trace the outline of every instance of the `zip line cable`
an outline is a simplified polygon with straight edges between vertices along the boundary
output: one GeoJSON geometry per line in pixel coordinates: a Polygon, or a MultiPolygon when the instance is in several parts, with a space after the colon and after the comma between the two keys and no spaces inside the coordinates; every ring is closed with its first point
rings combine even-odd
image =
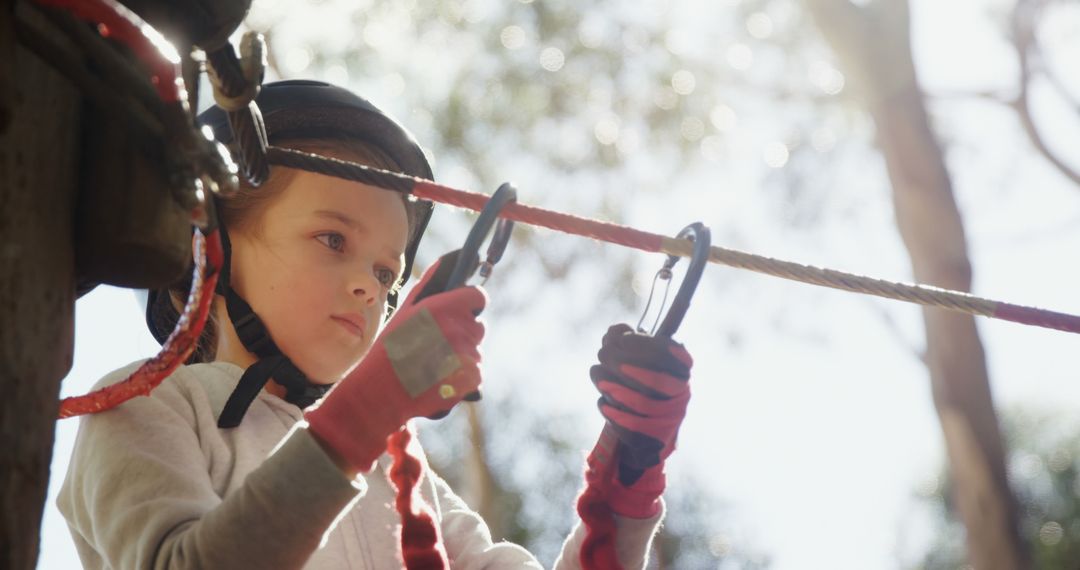
{"type": "MultiPolygon", "coordinates": [[[[804,283],[881,297],[1072,333],[1080,333],[1080,316],[983,298],[970,294],[927,285],[900,283],[831,269],[792,262],[718,246],[711,246],[709,262],[753,271],[804,283]]],[[[363,183],[479,212],[490,197],[484,194],[456,189],[429,181],[364,165],[295,150],[269,146],[267,156],[270,163],[309,171],[363,183]]],[[[612,223],[590,219],[513,202],[501,211],[500,216],[519,222],[641,250],[690,258],[693,246],[691,242],[612,223]]]]}

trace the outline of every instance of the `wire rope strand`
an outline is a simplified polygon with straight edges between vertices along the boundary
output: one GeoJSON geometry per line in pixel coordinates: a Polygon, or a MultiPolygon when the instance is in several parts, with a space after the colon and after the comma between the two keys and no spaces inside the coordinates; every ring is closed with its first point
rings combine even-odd
{"type": "MultiPolygon", "coordinates": [[[[1074,333],[1080,333],[1080,316],[991,300],[970,294],[926,285],[900,283],[787,261],[716,246],[710,249],[710,262],[753,271],[800,282],[956,311],[1074,333]]],[[[491,196],[443,186],[430,181],[345,161],[271,146],[268,155],[272,163],[334,176],[404,193],[411,193],[417,197],[476,211],[481,211],[491,196]]],[[[658,252],[684,257],[692,257],[693,243],[620,225],[548,210],[515,202],[506,206],[499,216],[515,221],[651,252],[658,252]]]]}

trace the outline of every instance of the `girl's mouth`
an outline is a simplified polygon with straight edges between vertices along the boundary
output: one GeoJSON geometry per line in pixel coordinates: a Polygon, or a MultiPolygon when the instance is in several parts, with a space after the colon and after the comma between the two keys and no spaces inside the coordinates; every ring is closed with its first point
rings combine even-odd
{"type": "Polygon", "coordinates": [[[362,338],[364,337],[363,318],[358,315],[334,315],[330,317],[352,335],[362,338]]]}

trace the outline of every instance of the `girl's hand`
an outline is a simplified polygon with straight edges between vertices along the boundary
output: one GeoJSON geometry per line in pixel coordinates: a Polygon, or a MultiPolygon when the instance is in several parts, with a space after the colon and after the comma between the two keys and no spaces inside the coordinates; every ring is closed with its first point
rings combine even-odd
{"type": "Polygon", "coordinates": [[[647,519],[659,510],[659,497],[666,484],[663,468],[664,460],[674,451],[676,439],[690,398],[689,380],[692,358],[682,345],[670,339],[639,334],[623,323],[611,327],[605,335],[598,355],[599,363],[591,368],[590,376],[601,394],[598,405],[608,424],[589,460],[589,483],[604,486],[608,504],[616,514],[647,519]]]}
{"type": "Polygon", "coordinates": [[[443,293],[439,281],[445,282],[454,264],[453,252],[442,258],[427,271],[358,366],[305,415],[312,433],[350,473],[370,470],[375,460],[386,450],[386,438],[414,417],[442,415],[467,395],[477,391],[481,382],[479,346],[485,329],[477,317],[486,305],[486,294],[479,287],[462,287],[443,293]]]}

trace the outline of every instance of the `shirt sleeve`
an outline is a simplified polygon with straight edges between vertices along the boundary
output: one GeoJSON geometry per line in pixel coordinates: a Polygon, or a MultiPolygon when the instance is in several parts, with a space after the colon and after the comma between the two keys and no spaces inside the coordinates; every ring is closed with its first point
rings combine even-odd
{"type": "Polygon", "coordinates": [[[137,397],[112,410],[83,418],[67,478],[56,502],[74,534],[93,547],[106,567],[117,569],[300,568],[322,541],[324,533],[364,492],[363,480],[349,481],[304,429],[294,429],[262,464],[247,476],[242,486],[221,499],[211,485],[207,460],[200,448],[192,406],[178,387],[163,384],[148,397],[137,397]]]}
{"type": "MultiPolygon", "coordinates": [[[[648,562],[650,548],[665,513],[665,507],[662,500],[659,514],[647,519],[635,519],[615,515],[616,531],[615,547],[617,557],[624,569],[631,570],[644,569],[648,562]]],[[[562,550],[554,566],[554,570],[581,570],[580,557],[581,546],[585,536],[585,529],[580,518],[564,543],[562,550]]]]}

